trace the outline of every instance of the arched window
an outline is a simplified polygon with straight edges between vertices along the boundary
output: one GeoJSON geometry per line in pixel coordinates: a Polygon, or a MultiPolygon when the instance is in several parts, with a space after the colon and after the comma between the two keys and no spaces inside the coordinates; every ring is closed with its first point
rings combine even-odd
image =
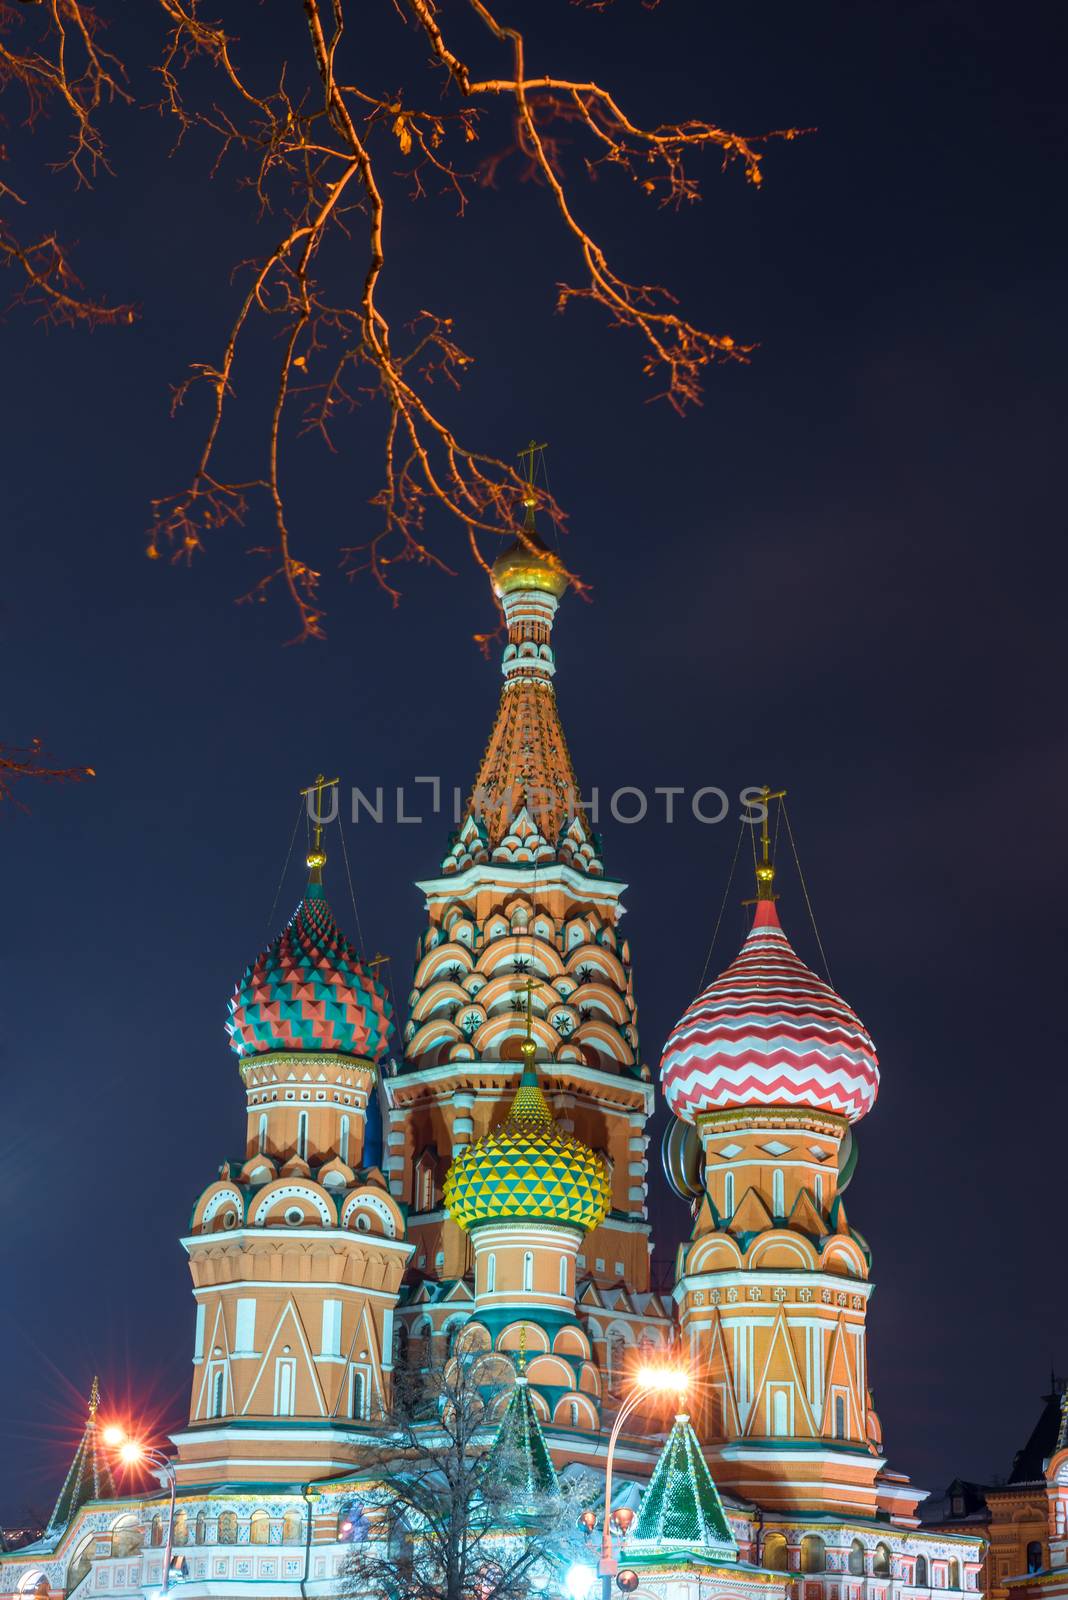
{"type": "Polygon", "coordinates": [[[220,1365],[215,1368],[212,1375],[209,1414],[213,1417],[221,1417],[224,1413],[225,1383],[225,1369],[220,1365]]]}
{"type": "Polygon", "coordinates": [[[150,1528],[150,1542],[152,1546],[161,1546],[163,1542],[163,1520],[161,1514],[157,1513],[152,1517],[150,1528]]]}
{"type": "Polygon", "coordinates": [[[339,1154],[341,1161],[347,1164],[349,1159],[350,1120],[348,1116],[342,1116],[340,1126],[339,1154]]]}
{"type": "MultiPolygon", "coordinates": [[[[95,1540],[90,1536],[79,1545],[68,1565],[66,1579],[66,1589],[68,1594],[82,1582],[91,1570],[91,1558],[95,1540]]],[[[34,1593],[42,1592],[39,1585],[34,1593]]]]}
{"type": "Polygon", "coordinates": [[[296,1362],[292,1357],[284,1357],[276,1360],[275,1385],[275,1416],[292,1416],[295,1410],[295,1396],[296,1362]]]}
{"type": "Polygon", "coordinates": [[[579,1403],[573,1399],[569,1404],[570,1425],[576,1428],[579,1424],[579,1403]]]}
{"type": "Polygon", "coordinates": [[[787,1393],[783,1388],[773,1391],[772,1408],[772,1433],[779,1438],[788,1437],[790,1433],[789,1420],[789,1398],[787,1393]]]}
{"type": "Polygon", "coordinates": [[[528,1251],[524,1253],[523,1270],[523,1289],[528,1292],[533,1289],[534,1256],[532,1252],[528,1251]]]}
{"type": "Polygon", "coordinates": [[[846,1406],[844,1396],[836,1395],[834,1399],[834,1435],[836,1439],[846,1439],[846,1406]]]}
{"type": "Polygon", "coordinates": [[[724,1217],[729,1220],[733,1215],[735,1207],[735,1180],[733,1172],[727,1172],[724,1178],[724,1217]]]}
{"type": "Polygon", "coordinates": [[[350,1411],[350,1417],[354,1420],[362,1420],[366,1418],[367,1414],[366,1394],[367,1390],[365,1373],[354,1367],[351,1372],[350,1411]]]}
{"type": "Polygon", "coordinates": [[[393,1362],[395,1366],[403,1365],[407,1362],[409,1339],[408,1331],[404,1324],[397,1323],[394,1328],[393,1343],[393,1362]]]}
{"type": "Polygon", "coordinates": [[[117,1557],[128,1557],[139,1552],[143,1545],[143,1530],[134,1516],[128,1514],[119,1518],[112,1528],[112,1556],[117,1557]]]}
{"type": "Polygon", "coordinates": [[[261,1155],[266,1153],[267,1143],[268,1121],[268,1117],[266,1113],[262,1113],[259,1118],[258,1141],[258,1151],[261,1155]]]}
{"type": "Polygon", "coordinates": [[[418,1325],[415,1331],[415,1335],[417,1339],[422,1340],[425,1344],[429,1342],[433,1335],[433,1326],[430,1317],[424,1317],[418,1325]]]}
{"type": "Polygon", "coordinates": [[[816,1205],[818,1209],[822,1210],[824,1193],[824,1180],[822,1174],[816,1174],[814,1180],[814,1196],[816,1205]]]}
{"type": "Polygon", "coordinates": [[[859,1538],[854,1538],[849,1551],[848,1566],[849,1574],[855,1576],[863,1576],[865,1572],[865,1547],[859,1538]]]}
{"type": "Polygon", "coordinates": [[[916,1556],[915,1567],[915,1572],[914,1581],[916,1586],[926,1587],[929,1581],[928,1576],[928,1565],[926,1557],[922,1554],[916,1556]]]}
{"type": "Polygon", "coordinates": [[[1033,1573],[1040,1571],[1043,1566],[1043,1555],[1041,1541],[1029,1541],[1026,1547],[1026,1572],[1033,1573]]]}
{"type": "Polygon", "coordinates": [[[762,1565],[767,1570],[784,1572],[788,1570],[788,1550],[786,1538],[782,1534],[773,1533],[766,1536],[764,1541],[762,1565]]]}
{"type": "Polygon", "coordinates": [[[960,1573],[960,1566],[958,1561],[954,1559],[948,1563],[948,1587],[955,1590],[959,1590],[961,1586],[960,1573]]]}
{"type": "Polygon", "coordinates": [[[559,1292],[561,1296],[566,1296],[567,1292],[568,1274],[567,1258],[566,1255],[561,1255],[559,1261],[559,1292]]]}
{"type": "Polygon", "coordinates": [[[237,1543],[238,1527],[237,1514],[231,1511],[226,1511],[219,1515],[217,1523],[217,1542],[221,1545],[231,1545],[237,1543]]]}
{"type": "Polygon", "coordinates": [[[249,1542],[253,1544],[268,1544],[270,1540],[270,1520],[268,1512],[262,1509],[257,1509],[251,1515],[249,1527],[249,1542]]]}
{"type": "Polygon", "coordinates": [[[189,1531],[188,1514],[185,1509],[178,1509],[175,1515],[172,1542],[174,1546],[184,1546],[189,1544],[189,1531]]]}
{"type": "Polygon", "coordinates": [[[821,1573],[825,1570],[826,1560],[825,1543],[820,1535],[811,1534],[804,1537],[801,1544],[801,1572],[806,1573],[821,1573]]]}
{"type": "Polygon", "coordinates": [[[195,1544],[204,1546],[207,1542],[207,1532],[208,1524],[207,1517],[204,1511],[200,1511],[197,1516],[195,1526],[195,1544]]]}
{"type": "Polygon", "coordinates": [[[308,1146],[308,1113],[302,1110],[298,1116],[297,1149],[297,1155],[302,1160],[307,1160],[308,1146]]]}
{"type": "Polygon", "coordinates": [[[487,1257],[486,1272],[486,1292],[491,1293],[495,1292],[496,1276],[496,1255],[492,1253],[487,1257]]]}
{"type": "Polygon", "coordinates": [[[785,1196],[784,1175],[782,1169],[775,1169],[773,1173],[772,1188],[772,1213],[775,1218],[782,1218],[785,1213],[785,1196]]]}
{"type": "Polygon", "coordinates": [[[290,1511],[284,1514],[282,1525],[282,1543],[288,1545],[302,1543],[304,1538],[304,1517],[302,1512],[296,1511],[290,1511]]]}
{"type": "Polygon", "coordinates": [[[872,1563],[872,1572],[875,1577],[889,1577],[891,1573],[891,1553],[888,1545],[884,1542],[879,1542],[875,1548],[872,1563]]]}
{"type": "Polygon", "coordinates": [[[617,1390],[623,1381],[627,1344],[626,1339],[623,1333],[619,1331],[609,1331],[607,1347],[609,1380],[609,1386],[617,1390]]]}

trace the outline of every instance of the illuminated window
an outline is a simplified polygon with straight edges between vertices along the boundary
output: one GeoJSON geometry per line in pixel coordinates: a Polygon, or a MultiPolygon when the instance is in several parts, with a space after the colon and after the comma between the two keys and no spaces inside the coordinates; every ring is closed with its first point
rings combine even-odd
{"type": "Polygon", "coordinates": [[[365,1373],[354,1367],[351,1372],[350,1404],[349,1413],[352,1420],[364,1420],[367,1415],[367,1385],[365,1373]]]}
{"type": "Polygon", "coordinates": [[[282,1542],[288,1545],[297,1544],[303,1542],[304,1530],[304,1518],[303,1513],[296,1511],[290,1511],[285,1514],[282,1524],[282,1542]]]}
{"type": "Polygon", "coordinates": [[[948,1586],[952,1589],[959,1590],[961,1586],[960,1577],[960,1566],[958,1561],[954,1559],[949,1562],[948,1571],[948,1586]]]}
{"type": "Polygon", "coordinates": [[[825,1570],[826,1560],[825,1542],[819,1535],[807,1535],[802,1539],[801,1548],[801,1570],[805,1573],[820,1573],[825,1570]]]}
{"type": "Polygon", "coordinates": [[[238,1520],[235,1512],[229,1511],[220,1514],[217,1525],[217,1543],[222,1544],[236,1544],[238,1535],[238,1520]]]}
{"type": "Polygon", "coordinates": [[[865,1572],[865,1552],[863,1543],[856,1537],[852,1542],[849,1553],[848,1564],[849,1573],[854,1576],[863,1576],[865,1572]]]}
{"type": "Polygon", "coordinates": [[[781,1534],[774,1533],[768,1535],[764,1542],[762,1565],[767,1570],[784,1572],[788,1570],[788,1550],[786,1538],[781,1534]]]}
{"type": "Polygon", "coordinates": [[[257,1509],[251,1515],[249,1527],[249,1542],[253,1544],[266,1544],[270,1542],[270,1520],[267,1511],[262,1509],[257,1509]]]}
{"type": "Polygon", "coordinates": [[[891,1576],[891,1552],[886,1542],[879,1542],[875,1548],[872,1564],[872,1572],[874,1576],[887,1577],[891,1576]]]}
{"type": "Polygon", "coordinates": [[[175,1546],[186,1546],[189,1542],[189,1533],[188,1514],[185,1509],[179,1509],[176,1513],[174,1521],[173,1539],[172,1541],[175,1546]]]}
{"type": "Polygon", "coordinates": [[[916,1585],[926,1587],[928,1584],[928,1566],[926,1557],[920,1553],[916,1558],[915,1567],[915,1576],[914,1581],[916,1585]]]}

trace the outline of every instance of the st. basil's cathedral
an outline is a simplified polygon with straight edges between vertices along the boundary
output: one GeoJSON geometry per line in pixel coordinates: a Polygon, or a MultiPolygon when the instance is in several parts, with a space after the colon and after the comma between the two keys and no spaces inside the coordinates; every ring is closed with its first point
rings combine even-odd
{"type": "MultiPolygon", "coordinates": [[[[890,1466],[872,1399],[865,1338],[872,1256],[844,1203],[856,1152],[851,1129],[875,1107],[880,1077],[874,1044],[854,1010],[798,958],[781,923],[768,850],[758,856],[752,927],[736,957],[683,1012],[663,1051],[658,1082],[672,1116],[663,1151],[669,1182],[692,1205],[692,1234],[679,1244],[670,1294],[652,1285],[647,1132],[658,1092],[640,1051],[631,949],[621,930],[623,883],[609,876],[582,804],[554,692],[553,622],[569,581],[528,525],[492,570],[507,629],[500,703],[464,816],[434,874],[419,884],[426,910],[402,1034],[375,964],[364,962],[337,923],[326,895],[326,851],[310,850],[306,894],[281,933],[244,972],[230,1001],[227,1028],[247,1097],[245,1145],[196,1199],[184,1244],[193,1281],[189,1421],[169,1440],[176,1494],[118,1492],[93,1392],[83,1438],[42,1538],[0,1557],[0,1595],[128,1600],[160,1591],[167,1549],[187,1595],[304,1599],[336,1594],[368,1484],[359,1456],[382,1440],[398,1373],[483,1351],[510,1375],[485,1430],[491,1451],[505,1430],[523,1439],[532,1475],[550,1493],[561,1474],[585,1470],[603,1498],[607,1438],[639,1362],[683,1361],[692,1376],[685,1412],[675,1419],[636,1409],[615,1450],[611,1502],[637,1600],[922,1600],[985,1591],[989,1527],[963,1517],[921,1522],[923,1491],[890,1466]]],[[[999,1592],[1028,1600],[1068,1597],[1068,1413],[1061,1407],[1033,1488],[1045,1521],[1038,1561],[1001,1575],[999,1592]]]]}

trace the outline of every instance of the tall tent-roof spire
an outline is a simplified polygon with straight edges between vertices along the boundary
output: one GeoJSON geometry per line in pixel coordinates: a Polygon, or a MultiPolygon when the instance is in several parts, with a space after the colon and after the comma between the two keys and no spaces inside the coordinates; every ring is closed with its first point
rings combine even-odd
{"type": "Polygon", "coordinates": [[[678,1414],[642,1499],[627,1549],[628,1558],[685,1549],[723,1561],[737,1561],[737,1543],[727,1521],[717,1489],[687,1414],[678,1414]]]}
{"type": "Polygon", "coordinates": [[[517,1510],[531,1510],[536,1497],[556,1494],[559,1490],[559,1481],[531,1397],[529,1381],[521,1370],[517,1375],[514,1389],[496,1434],[484,1461],[483,1470],[499,1486],[503,1485],[515,1493],[517,1510]]]}
{"type": "Polygon", "coordinates": [[[58,1535],[66,1528],[79,1508],[88,1502],[116,1498],[116,1488],[110,1467],[103,1449],[97,1417],[100,1393],[98,1379],[94,1376],[90,1393],[86,1425],[45,1531],[47,1535],[58,1535]]]}
{"type": "Polygon", "coordinates": [[[520,455],[525,461],[522,526],[491,567],[493,583],[508,632],[501,664],[504,681],[494,724],[461,821],[441,870],[451,875],[488,860],[511,867],[533,868],[558,861],[590,876],[604,877],[598,846],[587,817],[559,715],[553,683],[556,667],[551,637],[555,614],[571,582],[560,558],[543,543],[535,523],[539,491],[535,486],[535,471],[546,447],[533,441],[520,455]]]}

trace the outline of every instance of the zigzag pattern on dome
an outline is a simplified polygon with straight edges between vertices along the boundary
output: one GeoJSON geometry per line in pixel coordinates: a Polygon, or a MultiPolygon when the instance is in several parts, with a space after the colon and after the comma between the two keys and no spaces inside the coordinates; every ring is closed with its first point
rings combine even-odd
{"type": "Polygon", "coordinates": [[[364,967],[355,949],[340,931],[319,884],[313,882],[285,928],[246,970],[230,1000],[226,1027],[232,1048],[239,1057],[284,1051],[312,1051],[350,1055],[378,1062],[387,1048],[393,1013],[383,986],[364,967]]]}
{"type": "Polygon", "coordinates": [[[675,1115],[687,1122],[710,1111],[742,1106],[786,1106],[815,1108],[857,1121],[871,1110],[878,1092],[879,1074],[874,1044],[857,1016],[841,997],[798,958],[782,930],[772,900],[760,900],[751,931],[734,962],[695,999],[669,1037],[661,1061],[661,1079],[666,1099],[675,1115]]]}

